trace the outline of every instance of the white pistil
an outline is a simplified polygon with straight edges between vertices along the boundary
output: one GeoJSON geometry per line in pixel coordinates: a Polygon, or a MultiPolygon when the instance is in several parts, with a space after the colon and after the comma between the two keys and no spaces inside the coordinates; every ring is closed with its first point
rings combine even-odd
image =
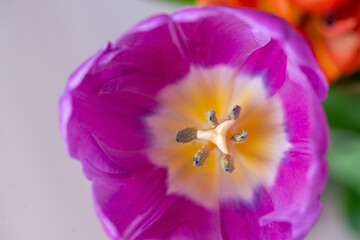
{"type": "Polygon", "coordinates": [[[205,130],[197,130],[197,138],[200,139],[210,141],[216,145],[219,149],[221,151],[225,154],[229,153],[227,145],[226,136],[229,129],[234,125],[235,121],[236,120],[227,120],[222,123],[218,125],[215,129],[205,130]]]}

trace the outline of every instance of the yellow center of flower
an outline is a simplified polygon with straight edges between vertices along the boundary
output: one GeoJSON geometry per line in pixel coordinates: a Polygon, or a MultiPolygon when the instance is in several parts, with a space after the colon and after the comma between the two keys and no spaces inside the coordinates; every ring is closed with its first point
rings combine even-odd
{"type": "Polygon", "coordinates": [[[153,137],[152,147],[147,150],[148,158],[156,165],[167,169],[167,194],[175,194],[183,196],[210,209],[216,209],[221,201],[235,200],[251,201],[257,188],[261,186],[267,188],[271,187],[275,180],[278,168],[285,153],[291,146],[287,139],[287,135],[285,130],[283,109],[280,100],[277,96],[267,97],[267,92],[261,76],[251,77],[238,74],[238,70],[223,65],[211,68],[192,67],[188,75],[177,83],[165,87],[158,95],[156,99],[160,105],[153,114],[146,118],[146,122],[153,137]]]}

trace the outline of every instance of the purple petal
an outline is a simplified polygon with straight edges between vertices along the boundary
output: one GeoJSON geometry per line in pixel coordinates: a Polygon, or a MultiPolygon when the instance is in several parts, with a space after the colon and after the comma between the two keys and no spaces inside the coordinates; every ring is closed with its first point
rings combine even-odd
{"type": "Polygon", "coordinates": [[[275,40],[271,40],[269,43],[253,52],[243,65],[241,71],[251,76],[264,75],[265,85],[267,88],[269,96],[271,96],[277,92],[285,82],[286,74],[286,70],[287,58],[279,42],[275,40]]]}
{"type": "Polygon", "coordinates": [[[270,195],[274,204],[274,211],[260,219],[261,224],[267,224],[274,221],[286,221],[292,224],[293,239],[302,239],[319,216],[321,208],[320,199],[320,195],[325,185],[327,177],[327,169],[325,159],[325,151],[328,145],[328,131],[325,116],[318,98],[310,85],[306,86],[301,86],[291,81],[287,81],[279,92],[283,101],[285,112],[286,123],[289,139],[293,146],[280,168],[276,182],[270,191],[270,195]]]}
{"type": "Polygon", "coordinates": [[[126,179],[106,178],[100,179],[94,183],[93,188],[97,214],[100,218],[106,231],[112,239],[217,239],[221,238],[219,226],[219,219],[217,214],[208,211],[203,208],[198,206],[183,198],[170,195],[166,195],[166,186],[165,182],[166,174],[164,170],[157,169],[139,172],[135,175],[126,179]]]}
{"type": "MultiPolygon", "coordinates": [[[[278,40],[281,44],[287,56],[289,62],[291,62],[299,68],[306,67],[312,69],[314,76],[307,79],[310,83],[321,100],[323,100],[327,97],[328,84],[324,74],[315,59],[314,55],[305,38],[282,19],[274,15],[251,9],[244,8],[239,11],[237,8],[231,8],[223,7],[221,10],[232,15],[242,21],[246,22],[263,34],[268,35],[272,39],[278,40]]],[[[209,7],[212,8],[220,8],[218,7],[209,7]]]]}
{"type": "Polygon", "coordinates": [[[145,157],[133,152],[148,147],[151,143],[151,139],[144,124],[143,119],[146,115],[151,113],[156,104],[152,98],[157,91],[169,83],[179,80],[188,70],[189,66],[184,64],[176,46],[172,42],[167,24],[169,18],[161,18],[161,26],[152,24],[148,29],[142,27],[142,31],[130,33],[113,45],[109,43],[85,63],[71,76],[65,92],[60,102],[61,124],[64,139],[67,141],[67,145],[70,155],[83,161],[87,161],[101,170],[108,172],[118,172],[114,169],[109,170],[111,163],[133,170],[141,168],[149,164],[145,157]],[[124,157],[121,151],[133,151],[126,157],[135,157],[131,164],[124,164],[124,157]],[[101,167],[102,162],[110,162],[101,167]],[[110,149],[117,149],[119,153],[110,149]],[[96,159],[92,156],[100,156],[96,159]]]}
{"type": "Polygon", "coordinates": [[[274,207],[271,199],[264,189],[260,189],[253,204],[246,203],[239,201],[226,202],[221,205],[220,214],[222,234],[224,240],[231,239],[249,239],[253,240],[276,239],[291,239],[292,225],[286,221],[272,221],[265,225],[260,225],[259,218],[273,211],[274,207]]]}
{"type": "Polygon", "coordinates": [[[189,64],[204,66],[213,66],[221,64],[226,64],[238,68],[254,50],[264,45],[269,39],[253,32],[253,26],[232,17],[233,16],[224,12],[208,8],[199,9],[191,8],[175,13],[172,18],[173,23],[169,27],[173,40],[178,47],[182,54],[189,64]]]}

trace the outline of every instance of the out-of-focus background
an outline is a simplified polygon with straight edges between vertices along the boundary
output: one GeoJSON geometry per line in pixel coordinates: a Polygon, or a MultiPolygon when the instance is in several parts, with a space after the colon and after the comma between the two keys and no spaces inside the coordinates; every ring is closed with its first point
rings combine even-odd
{"type": "MultiPolygon", "coordinates": [[[[155,13],[172,12],[181,7],[179,4],[156,0],[80,0],[72,1],[38,0],[27,1],[15,0],[1,0],[0,5],[0,160],[0,240],[21,240],[25,239],[48,240],[96,240],[107,239],[94,213],[89,183],[85,178],[78,162],[68,157],[60,135],[58,119],[58,101],[70,73],[81,63],[96,51],[108,40],[112,41],[134,24],[155,13]]],[[[321,217],[306,239],[349,240],[360,238],[350,225],[356,226],[360,223],[359,205],[360,199],[355,187],[337,183],[336,178],[343,182],[354,181],[356,173],[360,174],[359,164],[353,165],[352,159],[359,157],[360,142],[357,142],[357,136],[344,136],[342,131],[336,131],[334,136],[340,141],[347,152],[359,149],[350,161],[344,158],[346,166],[338,165],[330,169],[338,169],[323,195],[324,208],[321,217]]],[[[330,101],[336,103],[345,99],[345,103],[357,101],[357,95],[346,102],[347,96],[342,95],[343,91],[336,91],[330,101]]],[[[331,152],[331,156],[342,159],[344,152],[336,150],[331,152]]],[[[338,119],[337,110],[330,110],[333,118],[338,119]]],[[[341,117],[347,118],[343,111],[341,117]]],[[[349,112],[357,110],[348,109],[349,112]]]]}

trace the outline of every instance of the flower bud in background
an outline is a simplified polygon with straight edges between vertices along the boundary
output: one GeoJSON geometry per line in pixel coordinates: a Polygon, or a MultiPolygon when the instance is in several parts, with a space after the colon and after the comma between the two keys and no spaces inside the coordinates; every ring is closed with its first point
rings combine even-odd
{"type": "Polygon", "coordinates": [[[341,76],[352,74],[360,69],[360,1],[356,0],[309,0],[305,1],[299,0],[286,0],[282,1],[274,0],[197,0],[198,5],[221,5],[249,7],[267,11],[277,15],[285,19],[305,35],[310,43],[317,58],[329,81],[332,82],[341,76]]]}
{"type": "Polygon", "coordinates": [[[86,175],[92,182],[96,213],[111,239],[302,239],[317,220],[321,210],[320,195],[326,182],[327,170],[325,155],[328,144],[328,127],[321,103],[326,97],[328,85],[306,41],[283,20],[275,16],[257,10],[214,6],[202,8],[188,8],[170,15],[157,15],[135,26],[113,43],[107,43],[72,74],[60,102],[61,129],[69,154],[81,162],[86,175]]]}

